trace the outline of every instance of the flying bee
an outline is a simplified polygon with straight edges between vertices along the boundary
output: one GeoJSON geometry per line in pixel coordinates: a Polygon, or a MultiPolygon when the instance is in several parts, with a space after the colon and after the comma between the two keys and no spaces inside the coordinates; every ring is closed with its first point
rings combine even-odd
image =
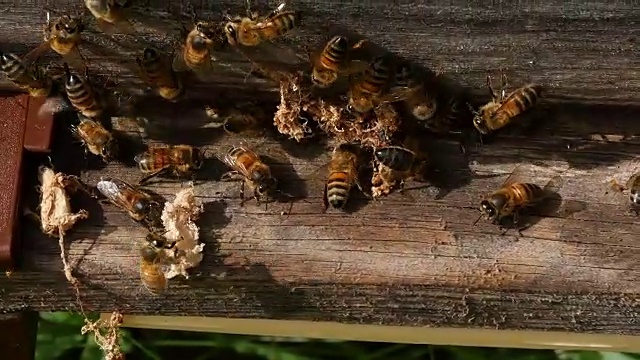
{"type": "Polygon", "coordinates": [[[0,56],[0,68],[15,85],[28,92],[30,96],[37,97],[44,97],[50,94],[52,87],[52,81],[45,71],[39,67],[39,61],[34,62],[31,66],[27,66],[20,57],[12,53],[2,53],[0,56]]]}
{"type": "Polygon", "coordinates": [[[138,165],[139,169],[145,174],[138,184],[142,184],[154,177],[167,172],[171,172],[176,176],[184,176],[193,174],[194,171],[201,168],[203,161],[203,155],[198,148],[188,145],[169,145],[155,144],[149,146],[148,150],[135,156],[134,160],[138,165]]]}
{"type": "Polygon", "coordinates": [[[65,90],[68,98],[71,104],[79,113],[88,118],[94,119],[99,118],[103,113],[104,109],[100,98],[90,82],[88,74],[88,68],[85,66],[85,74],[84,78],[75,74],[70,71],[68,64],[64,63],[64,67],[66,76],[65,83],[65,90]]]}
{"type": "Polygon", "coordinates": [[[159,295],[168,289],[168,281],[162,268],[162,262],[166,256],[164,249],[169,247],[165,246],[166,239],[156,233],[153,232],[148,234],[146,239],[148,243],[140,249],[140,274],[141,282],[148,291],[155,295],[159,295]]]}
{"type": "Polygon", "coordinates": [[[213,70],[213,56],[212,51],[217,43],[217,31],[215,26],[209,22],[197,21],[193,28],[186,36],[186,40],[181,49],[175,56],[172,65],[173,70],[178,72],[193,71],[201,80],[207,80],[213,70]]]}
{"type": "Polygon", "coordinates": [[[348,103],[347,110],[362,113],[366,113],[372,110],[381,103],[394,102],[404,100],[410,93],[403,88],[392,89],[387,93],[388,87],[391,77],[390,67],[386,58],[382,56],[378,56],[369,64],[360,78],[355,81],[352,76],[348,93],[348,103]]]}
{"type": "Polygon", "coordinates": [[[328,166],[328,176],[325,183],[323,198],[323,212],[330,206],[335,209],[344,209],[354,184],[362,191],[359,179],[359,174],[361,151],[357,145],[349,143],[342,143],[335,148],[328,166]]]}
{"type": "Polygon", "coordinates": [[[504,71],[502,74],[502,88],[499,95],[493,89],[490,75],[487,75],[487,85],[493,100],[481,107],[477,112],[469,106],[474,115],[473,124],[478,131],[482,134],[488,134],[509,124],[513,119],[529,110],[535,105],[542,90],[540,85],[530,84],[515,90],[506,96],[507,79],[504,71]]]}
{"type": "Polygon", "coordinates": [[[409,65],[403,64],[396,68],[395,81],[395,87],[391,89],[390,93],[394,94],[398,100],[403,100],[404,104],[411,114],[419,121],[426,121],[434,117],[438,108],[437,97],[425,86],[424,82],[416,78],[415,71],[409,65]]]}
{"type": "Polygon", "coordinates": [[[163,224],[161,218],[164,200],[128,183],[116,178],[105,178],[98,182],[96,186],[99,192],[112,204],[126,211],[131,218],[135,221],[142,224],[152,231],[163,229],[163,224]]]}
{"type": "Polygon", "coordinates": [[[136,61],[139,67],[142,79],[152,86],[161,97],[170,101],[175,101],[184,94],[184,88],[181,80],[177,73],[175,73],[165,57],[160,54],[155,48],[145,48],[142,57],[137,57],[136,61]]]}
{"type": "Polygon", "coordinates": [[[358,42],[354,46],[350,46],[348,39],[340,35],[336,35],[329,40],[320,53],[316,55],[308,54],[313,66],[311,79],[315,86],[322,88],[327,88],[335,82],[340,74],[354,73],[362,70],[367,64],[361,61],[354,61],[350,59],[350,52],[354,49],[360,48],[363,41],[358,42]]]}
{"type": "Polygon", "coordinates": [[[51,21],[49,12],[47,12],[47,22],[44,28],[44,42],[30,52],[25,57],[26,61],[29,62],[39,57],[48,50],[52,50],[62,56],[64,61],[76,69],[82,69],[84,63],[83,58],[80,53],[78,47],[82,40],[81,34],[84,30],[84,25],[80,18],[67,15],[64,15],[52,21],[51,21]]]}
{"type": "Polygon", "coordinates": [[[612,188],[619,192],[627,190],[629,191],[629,198],[631,209],[636,215],[640,214],[640,173],[636,173],[629,178],[625,185],[618,184],[615,180],[611,181],[612,188]]]}
{"type": "Polygon", "coordinates": [[[488,220],[491,220],[492,224],[502,226],[502,220],[508,217],[513,218],[513,224],[517,229],[519,233],[524,228],[518,228],[518,218],[519,214],[523,209],[533,207],[538,205],[544,200],[553,195],[559,188],[563,182],[562,178],[558,176],[554,177],[543,187],[536,184],[515,181],[513,173],[505,182],[500,189],[492,193],[480,202],[480,208],[481,214],[478,220],[482,217],[488,220]]]}
{"type": "Polygon", "coordinates": [[[115,139],[111,133],[100,123],[84,116],[80,115],[80,120],[78,124],[71,127],[72,133],[82,142],[85,147],[85,150],[97,156],[99,156],[106,162],[110,161],[117,155],[118,147],[115,139]]]}
{"type": "Polygon", "coordinates": [[[259,203],[264,198],[268,198],[269,194],[277,189],[277,180],[272,176],[270,168],[262,162],[259,156],[253,151],[241,146],[237,147],[233,146],[225,155],[222,161],[233,170],[223,174],[222,179],[224,181],[233,179],[240,174],[243,179],[240,196],[244,203],[244,189],[245,183],[250,187],[253,192],[255,200],[259,203]]]}
{"type": "Polygon", "coordinates": [[[272,41],[288,32],[294,28],[298,19],[296,12],[292,11],[283,11],[286,3],[281,4],[268,15],[262,19],[256,14],[251,12],[249,8],[249,1],[247,1],[247,16],[232,18],[227,15],[226,18],[228,21],[224,28],[227,38],[228,43],[233,46],[241,45],[246,46],[256,46],[266,41],[272,41]]]}
{"type": "Polygon", "coordinates": [[[133,26],[128,19],[124,11],[132,4],[132,0],[127,0],[123,3],[120,3],[116,0],[85,0],[84,3],[87,8],[95,18],[100,29],[106,33],[111,34],[119,32],[127,34],[131,34],[135,32],[133,26]]]}

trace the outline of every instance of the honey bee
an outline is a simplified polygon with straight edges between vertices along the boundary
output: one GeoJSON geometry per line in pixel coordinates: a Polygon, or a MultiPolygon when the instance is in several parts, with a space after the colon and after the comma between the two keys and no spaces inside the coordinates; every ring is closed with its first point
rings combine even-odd
{"type": "Polygon", "coordinates": [[[161,218],[164,200],[141,189],[133,186],[117,178],[105,178],[98,182],[96,186],[99,192],[105,197],[107,201],[120,208],[126,211],[131,218],[135,221],[142,224],[152,231],[163,229],[163,224],[161,218]]]}
{"type": "Polygon", "coordinates": [[[147,244],[140,249],[140,274],[141,282],[148,291],[155,295],[161,295],[168,287],[168,281],[161,266],[162,262],[166,256],[164,249],[165,247],[159,244],[155,244],[154,242],[163,241],[162,237],[154,233],[150,233],[147,237],[148,244],[147,244]]]}
{"type": "Polygon", "coordinates": [[[499,95],[493,89],[490,75],[487,75],[487,85],[493,100],[483,106],[477,112],[470,107],[474,115],[473,124],[481,134],[488,134],[509,124],[514,118],[530,109],[535,105],[543,87],[534,84],[530,84],[515,90],[506,97],[507,78],[503,71],[502,76],[502,89],[499,95]]]}
{"type": "Polygon", "coordinates": [[[64,67],[66,76],[65,83],[65,90],[68,98],[71,104],[79,113],[88,118],[93,119],[99,118],[103,113],[103,106],[96,91],[92,86],[89,80],[87,67],[85,67],[85,74],[84,78],[75,74],[71,73],[68,65],[64,62],[64,67]]]}
{"type": "Polygon", "coordinates": [[[366,113],[372,110],[378,105],[382,103],[400,101],[409,96],[405,89],[393,89],[393,92],[386,92],[390,80],[391,74],[390,67],[386,58],[382,56],[378,56],[369,64],[360,78],[355,81],[352,76],[350,87],[348,93],[348,103],[347,110],[362,113],[366,113]]]}
{"type": "Polygon", "coordinates": [[[37,58],[47,51],[52,50],[62,56],[64,61],[76,69],[82,69],[84,61],[79,51],[78,46],[82,40],[81,34],[84,30],[84,25],[80,18],[64,15],[52,21],[51,21],[49,12],[47,12],[47,22],[44,28],[44,42],[26,55],[25,58],[27,62],[37,58]]]}
{"type": "Polygon", "coordinates": [[[223,174],[222,181],[234,180],[239,174],[243,179],[240,196],[244,204],[244,190],[245,182],[252,190],[255,198],[258,203],[264,198],[268,198],[269,194],[275,190],[277,186],[277,180],[272,176],[270,168],[262,162],[259,156],[253,151],[241,146],[237,147],[233,146],[225,155],[222,161],[233,170],[223,174]]]}
{"type": "Polygon", "coordinates": [[[80,120],[77,125],[72,125],[71,130],[74,135],[84,144],[85,150],[97,156],[99,156],[106,162],[112,160],[116,155],[118,150],[116,141],[112,134],[100,123],[89,118],[79,115],[80,120]]]}
{"type": "Polygon", "coordinates": [[[125,15],[125,9],[129,7],[132,3],[132,0],[127,0],[123,3],[120,3],[116,0],[85,0],[84,3],[87,8],[96,19],[99,28],[106,33],[111,34],[118,32],[127,34],[131,34],[135,32],[134,28],[125,15]]]}
{"type": "Polygon", "coordinates": [[[175,101],[184,94],[184,88],[181,80],[178,75],[173,71],[172,67],[160,53],[155,48],[145,48],[142,57],[137,57],[136,61],[139,67],[142,79],[152,86],[161,97],[170,101],[175,101]]]}
{"type": "Polygon", "coordinates": [[[173,70],[178,72],[193,71],[200,79],[205,80],[209,79],[210,75],[213,70],[213,56],[212,51],[216,45],[216,39],[217,33],[216,28],[213,24],[206,22],[198,21],[190,32],[186,36],[186,40],[181,49],[174,58],[172,66],[173,70]]]}
{"type": "Polygon", "coordinates": [[[359,179],[359,168],[361,151],[357,145],[349,143],[342,143],[335,148],[328,166],[328,176],[325,184],[323,198],[323,211],[326,211],[330,204],[333,209],[344,209],[354,184],[362,191],[359,179]]]}
{"type": "Polygon", "coordinates": [[[142,184],[154,177],[167,172],[171,172],[176,176],[184,176],[193,174],[194,170],[200,169],[203,162],[203,156],[199,148],[188,145],[167,145],[155,144],[149,146],[148,150],[135,156],[134,160],[138,165],[139,169],[145,174],[138,184],[142,184]]]}
{"type": "Polygon", "coordinates": [[[395,86],[391,91],[399,100],[403,99],[405,106],[418,121],[426,121],[434,117],[438,108],[436,95],[428,90],[424,83],[416,78],[415,71],[409,65],[403,64],[396,68],[395,86]]]}
{"type": "Polygon", "coordinates": [[[428,163],[428,159],[426,155],[418,149],[417,139],[410,138],[404,141],[407,147],[399,146],[388,146],[375,149],[374,154],[374,158],[377,164],[376,172],[372,181],[372,193],[375,197],[389,194],[394,187],[399,186],[401,193],[404,189],[405,181],[410,180],[424,181],[424,174],[428,163]]]}
{"type": "Polygon", "coordinates": [[[640,214],[640,173],[635,173],[637,174],[632,175],[624,185],[618,183],[614,180],[611,181],[612,188],[617,191],[620,192],[627,190],[629,191],[629,198],[631,209],[636,215],[640,214]]]}
{"type": "Polygon", "coordinates": [[[266,41],[271,41],[285,34],[294,28],[298,19],[296,12],[292,11],[282,11],[287,3],[282,3],[267,16],[263,18],[259,18],[257,14],[251,12],[249,8],[251,6],[247,0],[247,16],[232,18],[227,15],[226,18],[228,21],[224,28],[227,38],[228,43],[233,46],[241,45],[246,46],[256,46],[266,41]]]}
{"type": "Polygon", "coordinates": [[[10,80],[17,86],[24,90],[28,91],[29,95],[35,97],[44,97],[50,94],[52,87],[52,81],[45,71],[39,67],[39,62],[37,61],[30,66],[27,66],[20,57],[12,53],[2,53],[0,56],[0,67],[7,77],[10,80]]]}
{"type": "Polygon", "coordinates": [[[352,49],[360,48],[363,41],[358,42],[354,46],[350,46],[347,38],[340,35],[336,35],[327,42],[321,52],[316,55],[309,55],[311,61],[313,66],[312,70],[311,79],[315,86],[322,88],[327,88],[335,82],[340,74],[345,74],[352,73],[364,70],[365,62],[351,60],[349,55],[352,49]]]}
{"type": "Polygon", "coordinates": [[[518,217],[521,210],[539,205],[541,201],[546,199],[559,189],[563,182],[561,177],[557,176],[553,178],[543,187],[536,184],[514,181],[513,173],[505,182],[500,189],[492,193],[480,202],[481,217],[491,220],[492,224],[502,226],[501,221],[508,217],[512,217],[514,226],[520,231],[524,228],[518,228],[518,217]]]}

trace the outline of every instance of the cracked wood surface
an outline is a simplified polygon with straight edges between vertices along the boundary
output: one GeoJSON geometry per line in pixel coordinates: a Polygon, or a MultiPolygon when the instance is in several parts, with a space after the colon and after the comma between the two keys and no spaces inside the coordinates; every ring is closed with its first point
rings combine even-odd
{"type": "MultiPolygon", "coordinates": [[[[258,208],[252,201],[240,208],[237,183],[210,181],[197,184],[195,190],[206,209],[199,223],[205,243],[205,261],[190,281],[172,281],[167,296],[151,298],[139,284],[136,249],[145,231],[112,206],[99,207],[87,199],[79,202],[93,215],[69,234],[69,256],[82,283],[84,309],[146,314],[179,314],[286,319],[314,319],[372,324],[567,330],[581,332],[640,334],[640,222],[629,212],[625,197],[606,193],[609,179],[625,180],[638,169],[640,89],[637,42],[639,11],[626,2],[562,6],[561,2],[547,1],[525,8],[489,6],[453,1],[449,7],[399,6],[400,11],[375,0],[366,6],[350,3],[297,1],[294,6],[303,10],[302,28],[290,42],[318,41],[323,36],[318,23],[324,19],[375,40],[380,45],[415,62],[438,69],[481,96],[487,94],[483,86],[486,69],[507,68],[511,85],[533,80],[547,85],[541,106],[545,111],[544,121],[528,132],[508,131],[479,149],[469,149],[469,159],[462,158],[453,140],[435,140],[429,145],[437,172],[433,183],[447,191],[415,190],[370,202],[355,194],[349,212],[321,214],[322,174],[316,170],[329,160],[327,146],[269,139],[246,139],[268,157],[285,191],[297,200],[258,208]],[[503,183],[517,166],[527,181],[543,184],[558,173],[565,180],[560,192],[563,202],[581,201],[586,209],[569,215],[559,209],[534,219],[536,223],[517,238],[512,231],[502,236],[500,230],[482,221],[474,226],[479,199],[503,183]],[[374,28],[365,24],[381,18],[374,28]]],[[[56,242],[38,233],[37,228],[24,226],[23,270],[1,280],[0,309],[75,310],[74,294],[63,278],[56,242]]],[[[218,130],[197,128],[207,120],[188,104],[158,106],[156,121],[179,127],[178,141],[205,146],[208,154],[220,154],[241,139],[219,134],[218,130]]],[[[40,35],[33,32],[41,12],[29,4],[0,13],[0,22],[15,24],[0,30],[8,48],[21,52],[36,44],[40,35]]],[[[137,83],[122,57],[111,52],[88,54],[92,70],[103,76],[113,71],[122,90],[137,83]]],[[[58,135],[52,156],[60,171],[76,172],[83,155],[65,134],[58,135]],[[77,159],[75,167],[67,165],[69,159],[77,159]]],[[[150,26],[139,44],[125,37],[108,38],[96,32],[88,35],[98,45],[119,42],[118,53],[141,48],[146,41],[162,44],[166,39],[150,26]]],[[[127,165],[117,163],[82,173],[83,179],[93,185],[102,177],[115,175],[132,182],[140,175],[127,165]]],[[[218,92],[263,83],[231,75],[213,85],[218,92]]],[[[151,188],[171,200],[181,185],[176,182],[154,183],[151,188]]],[[[212,160],[201,176],[215,180],[223,170],[218,162],[212,160]]],[[[116,123],[132,140],[139,136],[132,127],[116,123]]],[[[240,9],[225,2],[210,7],[240,9]]],[[[203,98],[211,93],[192,92],[192,96],[203,98]]],[[[45,160],[29,154],[31,163],[45,160]]],[[[29,187],[25,197],[38,195],[29,187]]],[[[159,10],[167,7],[152,1],[159,10]]]]}

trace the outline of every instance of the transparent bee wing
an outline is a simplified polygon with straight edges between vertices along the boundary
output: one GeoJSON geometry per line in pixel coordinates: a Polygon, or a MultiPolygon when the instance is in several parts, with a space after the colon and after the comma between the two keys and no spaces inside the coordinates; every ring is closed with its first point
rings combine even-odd
{"type": "Polygon", "coordinates": [[[363,72],[368,66],[368,64],[366,61],[358,60],[351,60],[344,66],[339,69],[339,73],[342,75],[346,75],[363,72]]]}
{"type": "Polygon", "coordinates": [[[543,190],[548,193],[556,193],[561,189],[564,184],[564,179],[560,176],[554,176],[554,177],[550,179],[544,187],[543,190]]]}
{"type": "Polygon", "coordinates": [[[405,100],[411,96],[416,89],[409,87],[392,87],[387,94],[384,95],[379,98],[379,102],[397,102],[405,100]]]}
{"type": "Polygon", "coordinates": [[[47,52],[47,51],[51,50],[51,47],[48,41],[45,41],[32,50],[23,57],[24,62],[27,66],[32,63],[47,52]]]}
{"type": "Polygon", "coordinates": [[[68,53],[62,56],[64,60],[68,65],[76,70],[80,71],[84,71],[85,68],[84,63],[85,63],[83,58],[77,46],[73,48],[68,52],[68,53]]]}
{"type": "Polygon", "coordinates": [[[190,71],[190,70],[189,66],[185,63],[183,52],[184,48],[177,52],[176,53],[173,59],[172,65],[172,69],[177,72],[183,72],[190,71]]]}

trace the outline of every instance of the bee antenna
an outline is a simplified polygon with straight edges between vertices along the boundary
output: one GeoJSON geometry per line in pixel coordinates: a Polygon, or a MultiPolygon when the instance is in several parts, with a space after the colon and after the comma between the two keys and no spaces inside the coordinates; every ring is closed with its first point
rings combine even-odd
{"type": "Polygon", "coordinates": [[[477,115],[478,113],[471,104],[467,102],[467,105],[469,109],[473,115],[477,115]]]}
{"type": "Polygon", "coordinates": [[[480,215],[473,224],[474,225],[471,225],[475,227],[477,223],[478,223],[482,216],[483,215],[480,215]]]}

